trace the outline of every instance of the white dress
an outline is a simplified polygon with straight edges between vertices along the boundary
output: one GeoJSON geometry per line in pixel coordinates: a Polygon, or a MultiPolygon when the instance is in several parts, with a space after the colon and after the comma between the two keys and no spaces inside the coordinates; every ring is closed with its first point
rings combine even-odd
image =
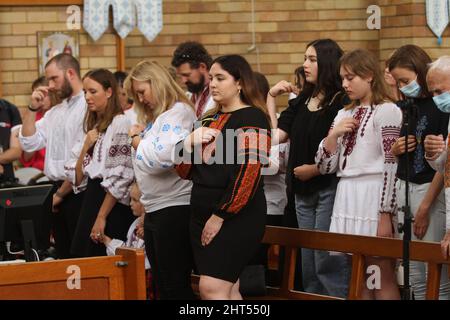
{"type": "Polygon", "coordinates": [[[376,236],[380,211],[395,214],[397,207],[396,201],[395,180],[397,165],[395,157],[390,153],[391,146],[399,136],[402,119],[401,110],[394,103],[385,103],[374,107],[368,106],[359,106],[349,110],[340,110],[333,123],[332,128],[344,118],[352,117],[359,121],[359,125],[356,131],[346,134],[338,139],[337,149],[335,153],[331,154],[324,148],[324,140],[320,144],[316,157],[316,162],[322,175],[336,172],[340,180],[338,184],[331,221],[330,232],[360,235],[376,236]]]}

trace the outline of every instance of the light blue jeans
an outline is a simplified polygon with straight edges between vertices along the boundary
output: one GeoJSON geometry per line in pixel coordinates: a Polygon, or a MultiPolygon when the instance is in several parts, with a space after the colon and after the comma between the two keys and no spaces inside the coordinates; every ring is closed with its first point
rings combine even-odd
{"type": "MultiPolygon", "coordinates": [[[[301,249],[302,284],[305,292],[346,298],[348,294],[348,288],[350,276],[350,262],[347,255],[336,255],[330,256],[329,252],[319,250],[301,249]]],[[[295,198],[296,212],[298,224],[300,229],[329,231],[337,183],[333,183],[330,187],[307,196],[295,194],[295,198]]]]}
{"type": "MultiPolygon", "coordinates": [[[[424,237],[420,240],[414,235],[412,225],[411,236],[412,240],[421,241],[440,242],[445,234],[445,209],[444,190],[438,196],[429,211],[429,225],[424,237]]],[[[415,300],[424,300],[426,295],[427,273],[427,266],[424,262],[416,261],[410,261],[410,282],[415,300]]],[[[430,183],[422,184],[409,183],[409,195],[411,214],[415,216],[422,200],[428,190],[430,183]]],[[[441,273],[441,279],[439,295],[439,300],[450,300],[450,283],[448,277],[448,272],[447,265],[443,265],[441,273]]],[[[399,179],[396,184],[398,205],[400,209],[405,203],[405,182],[399,179]]],[[[398,211],[398,221],[403,223],[404,219],[404,212],[398,211]]]]}

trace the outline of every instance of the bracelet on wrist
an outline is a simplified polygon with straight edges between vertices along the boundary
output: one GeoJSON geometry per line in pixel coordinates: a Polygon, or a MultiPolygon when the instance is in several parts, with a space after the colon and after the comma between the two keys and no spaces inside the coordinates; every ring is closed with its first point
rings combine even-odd
{"type": "Polygon", "coordinates": [[[269,89],[268,93],[271,97],[276,98],[276,96],[272,95],[270,90],[269,89]]]}
{"type": "Polygon", "coordinates": [[[28,109],[33,112],[36,112],[40,110],[40,108],[35,108],[37,109],[32,108],[31,105],[28,105],[28,109]]]}

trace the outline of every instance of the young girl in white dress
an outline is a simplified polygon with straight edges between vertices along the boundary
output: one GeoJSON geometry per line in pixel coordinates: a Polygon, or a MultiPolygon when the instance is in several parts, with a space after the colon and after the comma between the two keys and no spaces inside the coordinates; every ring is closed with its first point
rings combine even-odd
{"type": "MultiPolygon", "coordinates": [[[[330,232],[371,236],[394,237],[393,219],[396,211],[395,176],[397,166],[395,157],[390,152],[392,145],[399,136],[402,119],[401,111],[389,98],[385,82],[377,60],[370,51],[358,49],[345,54],[341,59],[340,73],[343,86],[352,103],[338,112],[328,135],[320,144],[316,159],[320,172],[326,174],[336,172],[339,179],[330,228],[330,232]]],[[[392,260],[385,258],[366,257],[366,268],[371,265],[379,265],[381,273],[381,289],[369,290],[363,280],[362,299],[400,299],[392,260]]]]}

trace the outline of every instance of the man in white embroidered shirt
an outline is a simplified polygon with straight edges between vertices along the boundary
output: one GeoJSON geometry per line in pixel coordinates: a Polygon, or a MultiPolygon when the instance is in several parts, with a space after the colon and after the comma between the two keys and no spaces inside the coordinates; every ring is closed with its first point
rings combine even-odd
{"type": "Polygon", "coordinates": [[[71,185],[66,176],[64,166],[70,156],[73,146],[84,139],[84,134],[82,127],[84,116],[87,108],[81,79],[79,62],[73,56],[66,54],[59,54],[49,60],[45,67],[45,75],[49,83],[49,86],[40,86],[33,91],[29,108],[30,112],[25,116],[19,137],[21,145],[24,151],[30,152],[46,148],[44,168],[44,173],[58,188],[53,197],[53,227],[57,254],[59,258],[71,258],[70,250],[71,242],[75,230],[82,201],[83,194],[73,194],[71,185]],[[45,114],[43,118],[36,122],[36,112],[43,107],[43,98],[52,90],[62,99],[62,103],[55,106],[45,114]]]}

